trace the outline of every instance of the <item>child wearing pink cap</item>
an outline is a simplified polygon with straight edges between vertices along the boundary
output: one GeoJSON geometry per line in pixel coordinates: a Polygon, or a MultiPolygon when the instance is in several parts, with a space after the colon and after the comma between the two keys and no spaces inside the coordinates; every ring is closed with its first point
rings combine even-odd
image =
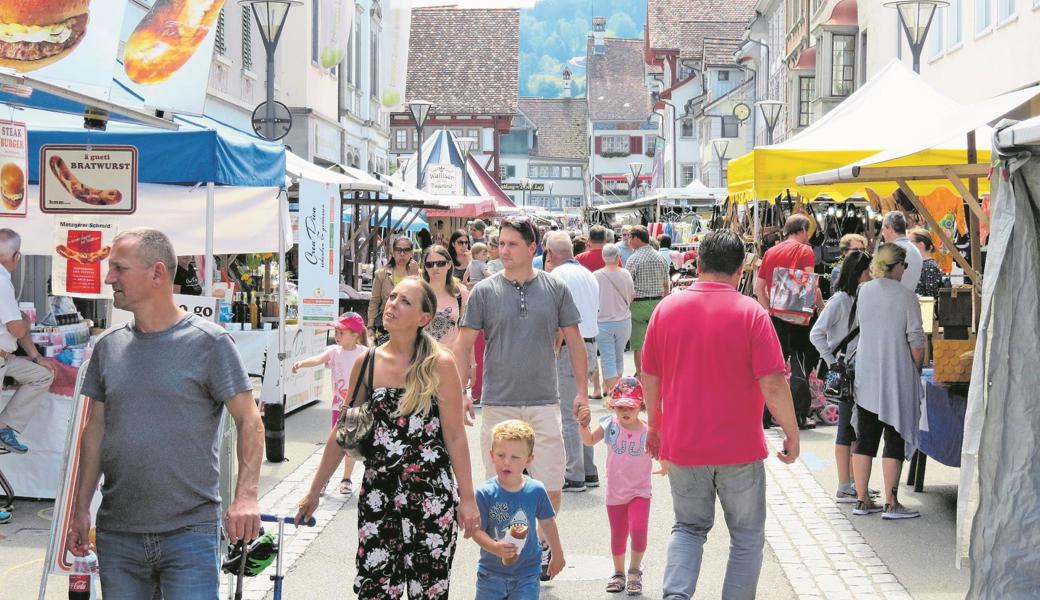
{"type": "Polygon", "coordinates": [[[608,445],[607,462],[606,503],[611,532],[611,551],[615,571],[605,591],[615,593],[626,591],[633,596],[642,592],[642,579],[641,561],[646,548],[651,492],[652,457],[646,448],[647,426],[638,415],[643,407],[643,394],[640,382],[634,377],[623,377],[616,383],[608,404],[615,414],[602,417],[595,428],[590,431],[591,411],[587,406],[580,409],[579,416],[581,439],[586,446],[592,446],[602,440],[608,445]],[[631,538],[631,558],[626,578],[624,572],[626,549],[631,538]]]}
{"type": "MultiPolygon", "coordinates": [[[[297,373],[299,369],[320,366],[330,366],[333,386],[332,409],[332,420],[333,428],[337,424],[343,404],[350,394],[350,386],[349,377],[355,361],[367,348],[368,342],[364,321],[358,313],[348,312],[340,316],[333,324],[336,342],[319,355],[296,362],[292,366],[292,373],[297,373]]],[[[356,460],[345,454],[344,459],[344,473],[338,489],[339,493],[346,495],[352,494],[351,474],[356,460]]]]}

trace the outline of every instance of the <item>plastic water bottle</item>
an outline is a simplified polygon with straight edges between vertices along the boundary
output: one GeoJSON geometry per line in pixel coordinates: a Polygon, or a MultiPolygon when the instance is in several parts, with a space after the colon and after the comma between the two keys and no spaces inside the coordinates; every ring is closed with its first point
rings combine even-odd
{"type": "Polygon", "coordinates": [[[94,578],[98,572],[98,561],[95,553],[91,550],[86,556],[73,556],[72,561],[73,574],[69,576],[69,590],[68,594],[69,600],[96,600],[94,578]]]}

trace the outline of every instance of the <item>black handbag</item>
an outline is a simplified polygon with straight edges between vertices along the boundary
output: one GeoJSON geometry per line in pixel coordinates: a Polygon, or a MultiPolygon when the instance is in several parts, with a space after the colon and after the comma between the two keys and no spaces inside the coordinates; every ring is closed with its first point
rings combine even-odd
{"type": "MultiPolygon", "coordinates": [[[[836,345],[832,352],[836,358],[835,364],[830,367],[827,375],[824,393],[828,398],[839,402],[852,403],[854,399],[854,389],[855,375],[854,360],[855,352],[847,353],[847,346],[860,334],[860,326],[853,327],[843,340],[836,345]]],[[[849,318],[849,325],[855,322],[858,299],[856,297],[849,318]]]]}
{"type": "MultiPolygon", "coordinates": [[[[832,217],[828,220],[827,227],[824,233],[824,239],[821,245],[821,258],[824,263],[831,264],[838,262],[842,257],[840,245],[841,228],[837,223],[836,219],[832,217]],[[836,237],[830,237],[830,230],[833,223],[836,230],[836,237]]],[[[832,282],[833,286],[838,282],[832,282]]]]}
{"type": "Polygon", "coordinates": [[[356,459],[363,459],[372,434],[374,423],[374,417],[371,411],[370,403],[374,373],[375,348],[366,352],[353,392],[350,405],[341,411],[336,427],[336,442],[347,454],[356,459]],[[360,405],[356,404],[363,377],[367,380],[364,399],[360,405]]]}

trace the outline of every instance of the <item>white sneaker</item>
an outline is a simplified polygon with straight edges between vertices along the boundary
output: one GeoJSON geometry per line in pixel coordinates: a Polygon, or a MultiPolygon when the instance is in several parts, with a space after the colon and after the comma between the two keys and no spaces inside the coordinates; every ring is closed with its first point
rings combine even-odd
{"type": "Polygon", "coordinates": [[[886,505],[882,514],[882,519],[889,520],[895,520],[916,518],[920,516],[919,512],[897,503],[894,505],[886,505]]]}
{"type": "Polygon", "coordinates": [[[839,486],[835,496],[835,503],[855,503],[858,501],[857,494],[854,488],[849,487],[839,486]]]}

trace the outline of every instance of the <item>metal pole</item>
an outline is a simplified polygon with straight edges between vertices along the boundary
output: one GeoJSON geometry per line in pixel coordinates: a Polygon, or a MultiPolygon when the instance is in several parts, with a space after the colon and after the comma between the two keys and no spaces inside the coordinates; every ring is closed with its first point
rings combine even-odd
{"type": "Polygon", "coordinates": [[[417,145],[416,168],[416,187],[420,190],[422,189],[421,176],[423,168],[422,154],[423,134],[422,128],[416,121],[417,139],[418,145],[417,145]]]}
{"type": "MultiPolygon", "coordinates": [[[[974,211],[969,211],[970,258],[972,267],[979,273],[983,272],[984,265],[982,263],[981,252],[980,223],[979,218],[974,211]]],[[[974,324],[977,330],[981,317],[981,290],[982,282],[974,279],[972,283],[975,288],[973,292],[974,324]]],[[[978,162],[976,139],[976,133],[973,129],[967,135],[967,163],[974,164],[978,162]]],[[[970,177],[969,182],[969,190],[973,197],[978,197],[978,181],[977,177],[970,177]]]]}
{"type": "Polygon", "coordinates": [[[204,296],[211,297],[213,292],[214,243],[215,201],[215,189],[213,181],[206,184],[206,215],[205,248],[204,291],[204,296]]]}
{"type": "Polygon", "coordinates": [[[286,263],[288,224],[287,214],[288,210],[288,203],[287,190],[279,191],[279,219],[278,223],[279,237],[278,267],[279,271],[278,290],[278,333],[277,340],[278,344],[279,380],[275,389],[282,389],[282,371],[281,364],[285,357],[286,298],[287,282],[287,267],[286,263]]]}
{"type": "Polygon", "coordinates": [[[266,89],[265,122],[264,129],[267,140],[273,140],[275,136],[275,123],[274,92],[275,42],[271,44],[265,44],[267,74],[266,75],[266,89]]]}

